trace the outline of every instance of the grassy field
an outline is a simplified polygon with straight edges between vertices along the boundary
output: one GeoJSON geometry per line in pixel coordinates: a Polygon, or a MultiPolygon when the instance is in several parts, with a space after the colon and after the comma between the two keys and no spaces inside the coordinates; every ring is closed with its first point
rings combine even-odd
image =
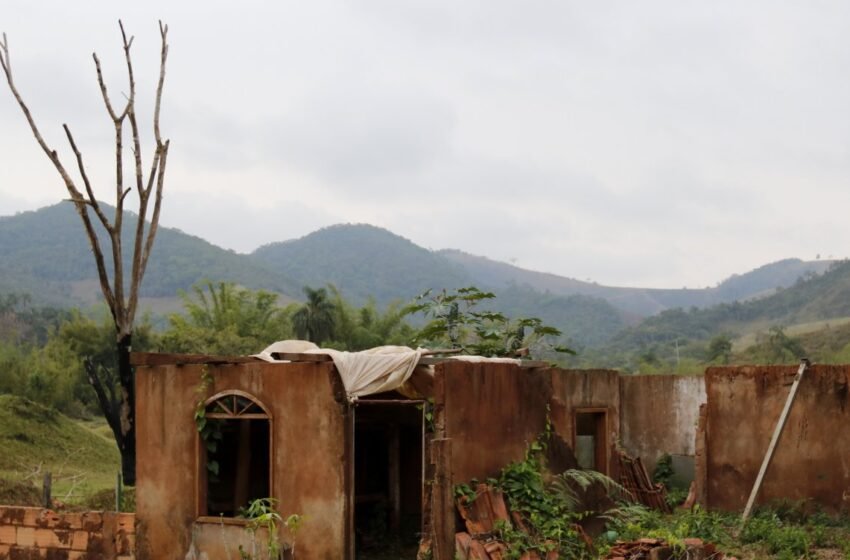
{"type": "MultiPolygon", "coordinates": [[[[841,317],[832,319],[788,325],[785,329],[785,333],[790,336],[797,337],[808,335],[829,329],[834,329],[848,325],[850,325],[850,317],[841,317]]],[[[759,335],[765,335],[772,324],[765,324],[763,325],[757,325],[750,331],[735,340],[733,350],[737,352],[742,351],[756,344],[759,335]]]]}
{"type": "Polygon", "coordinates": [[[53,480],[53,498],[71,506],[91,504],[93,499],[100,498],[115,487],[116,474],[120,469],[120,456],[105,421],[81,421],[73,420],[55,411],[22,398],[9,395],[0,395],[0,489],[0,503],[13,501],[19,503],[38,500],[44,473],[50,472],[53,480]]]}

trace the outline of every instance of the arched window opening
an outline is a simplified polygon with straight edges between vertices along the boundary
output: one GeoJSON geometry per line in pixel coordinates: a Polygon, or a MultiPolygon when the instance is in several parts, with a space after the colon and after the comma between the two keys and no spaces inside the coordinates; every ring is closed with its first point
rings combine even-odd
{"type": "Polygon", "coordinates": [[[205,424],[200,431],[201,441],[201,477],[204,482],[201,486],[200,515],[235,517],[255,499],[269,497],[271,493],[270,462],[271,458],[271,418],[264,406],[250,395],[239,391],[231,391],[217,394],[205,402],[205,424]]]}

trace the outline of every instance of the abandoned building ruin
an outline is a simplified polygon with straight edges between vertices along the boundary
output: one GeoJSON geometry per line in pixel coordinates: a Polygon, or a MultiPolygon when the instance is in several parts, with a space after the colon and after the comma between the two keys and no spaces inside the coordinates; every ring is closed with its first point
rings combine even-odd
{"type": "MultiPolygon", "coordinates": [[[[740,511],[745,503],[796,370],[794,366],[708,368],[704,376],[630,376],[607,370],[566,370],[532,362],[467,361],[424,357],[402,388],[350,400],[332,359],[324,354],[291,354],[275,364],[248,358],[137,354],[138,473],[135,553],[139,559],[181,558],[192,545],[212,559],[227,557],[222,543],[243,540],[242,521],[233,517],[239,505],[258,497],[275,496],[282,514],[298,513],[305,519],[297,537],[300,557],[315,559],[354,559],[362,520],[370,516],[370,507],[386,507],[388,528],[428,539],[434,558],[453,558],[455,527],[454,484],[496,476],[504,465],[522,458],[529,443],[543,431],[549,414],[554,432],[572,448],[581,465],[617,477],[617,449],[643,458],[650,471],[661,454],[671,454],[677,473],[696,482],[698,498],[705,507],[740,511]],[[210,379],[204,402],[208,417],[236,419],[221,440],[227,457],[214,481],[208,476],[206,452],[193,421],[201,378],[210,379]]],[[[850,437],[846,429],[850,366],[815,366],[807,374],[758,500],[762,503],[778,498],[811,499],[831,511],[847,510],[850,488],[850,437]]]]}
{"type": "MultiPolygon", "coordinates": [[[[238,516],[239,508],[255,498],[274,497],[281,515],[301,514],[303,522],[297,536],[297,557],[313,560],[354,559],[363,543],[364,526],[382,510],[388,530],[399,537],[426,540],[435,560],[454,559],[456,525],[454,485],[496,476],[504,466],[523,457],[529,443],[545,429],[549,417],[554,432],[572,449],[579,465],[617,477],[619,451],[641,458],[650,472],[661,455],[670,454],[678,476],[695,483],[698,502],[706,508],[742,511],[797,370],[795,366],[709,367],[703,376],[623,375],[611,370],[568,370],[533,362],[448,359],[416,355],[415,369],[402,386],[352,398],[332,358],[324,353],[278,353],[272,363],[255,358],[135,353],[138,450],[135,527],[119,534],[98,527],[81,546],[129,544],[139,560],[184,559],[189,549],[205,553],[209,560],[232,558],[239,543],[247,546],[246,521],[238,516]],[[214,452],[202,440],[196,418],[200,410],[208,421],[217,420],[220,427],[214,452]]],[[[813,365],[804,377],[757,502],[766,504],[775,499],[811,500],[830,512],[847,512],[850,499],[850,433],[847,429],[849,366],[813,365]]],[[[31,529],[14,523],[35,513],[0,507],[0,559],[11,558],[10,551],[39,548],[39,542],[7,542],[31,529]]],[[[100,558],[91,552],[69,557],[100,558]]],[[[75,533],[61,542],[77,543],[75,533]]]]}

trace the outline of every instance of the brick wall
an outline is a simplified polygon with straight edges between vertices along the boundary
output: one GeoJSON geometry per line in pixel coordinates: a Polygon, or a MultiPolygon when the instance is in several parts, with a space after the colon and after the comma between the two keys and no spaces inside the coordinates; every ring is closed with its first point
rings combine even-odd
{"type": "Polygon", "coordinates": [[[134,559],[135,537],[135,515],[130,513],[97,512],[61,513],[39,508],[8,506],[0,506],[0,560],[115,560],[130,560],[134,559]]]}

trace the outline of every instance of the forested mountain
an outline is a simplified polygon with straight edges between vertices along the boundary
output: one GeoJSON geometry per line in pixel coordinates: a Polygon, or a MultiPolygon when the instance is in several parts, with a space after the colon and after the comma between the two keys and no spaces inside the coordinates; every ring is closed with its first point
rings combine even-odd
{"type": "Polygon", "coordinates": [[[835,261],[824,274],[801,277],[790,287],[777,290],[771,295],[749,301],[719,304],[705,309],[672,309],[648,318],[636,326],[625,330],[615,337],[611,348],[626,349],[669,343],[677,339],[682,343],[695,340],[705,340],[720,333],[727,333],[733,336],[777,326],[785,326],[809,322],[850,317],[850,261],[835,261]]]}
{"type": "Polygon", "coordinates": [[[577,294],[604,299],[619,310],[641,317],[650,316],[667,309],[676,308],[704,307],[762,296],[780,287],[790,286],[800,277],[823,273],[833,261],[803,261],[799,259],[787,259],[766,265],[746,273],[732,276],[715,287],[700,289],[655,289],[606,286],[551,274],[532,271],[501,262],[455,250],[442,250],[440,254],[465,268],[478,285],[492,289],[513,284],[529,287],[539,291],[562,295],[573,295],[577,294]]]}
{"type": "Polygon", "coordinates": [[[394,300],[409,300],[429,288],[456,288],[473,283],[473,279],[463,267],[386,230],[366,224],[329,226],[298,239],[270,244],[259,248],[251,255],[257,262],[286,275],[303,285],[317,286],[332,283],[357,304],[371,297],[381,304],[394,300]]]}
{"type": "MultiPolygon", "coordinates": [[[[830,263],[787,259],[726,280],[712,289],[650,289],[611,287],[533,271],[454,250],[430,251],[386,230],[368,225],[333,225],[298,239],[266,245],[249,255],[233,253],[175,229],[160,228],[142,290],[147,306],[164,297],[177,310],[176,294],[202,279],[231,281],[251,289],[265,289],[283,295],[282,301],[303,298],[302,287],[334,284],[346,298],[359,305],[372,298],[380,307],[394,301],[408,301],[427,289],[453,289],[471,284],[497,293],[495,307],[513,316],[537,316],[564,331],[572,343],[583,346],[601,346],[617,335],[618,344],[633,345],[673,337],[699,337],[726,327],[737,312],[747,314],[746,324],[823,318],[850,313],[842,282],[835,278],[845,264],[827,275],[818,276],[830,263]],[[813,279],[770,296],[779,286],[789,286],[802,277],[813,279]],[[706,307],[721,304],[701,311],[665,311],[674,308],[706,307]],[[636,328],[642,318],[663,312],[636,328]],[[763,298],[749,303],[730,303],[757,297],[763,298]]],[[[34,303],[67,306],[91,304],[101,298],[91,253],[72,204],[62,203],[38,210],[0,218],[0,293],[30,293],[34,303]]],[[[127,213],[124,231],[131,232],[135,226],[134,215],[127,213]]]]}
{"type": "MultiPolygon", "coordinates": [[[[35,303],[65,306],[85,304],[100,300],[101,296],[93,256],[72,203],[64,202],[34,211],[0,218],[0,293],[29,293],[35,303]]],[[[160,228],[142,287],[142,295],[149,298],[174,297],[179,291],[204,278],[232,281],[256,289],[260,288],[291,295],[300,293],[300,285],[244,255],[225,250],[196,237],[185,234],[176,229],[160,228]]],[[[136,215],[126,212],[124,230],[127,239],[136,226],[136,215]]],[[[108,216],[114,211],[111,207],[104,207],[108,216]]],[[[125,258],[129,264],[129,251],[125,251],[125,258]]],[[[100,242],[106,243],[104,235],[100,242]]]]}

